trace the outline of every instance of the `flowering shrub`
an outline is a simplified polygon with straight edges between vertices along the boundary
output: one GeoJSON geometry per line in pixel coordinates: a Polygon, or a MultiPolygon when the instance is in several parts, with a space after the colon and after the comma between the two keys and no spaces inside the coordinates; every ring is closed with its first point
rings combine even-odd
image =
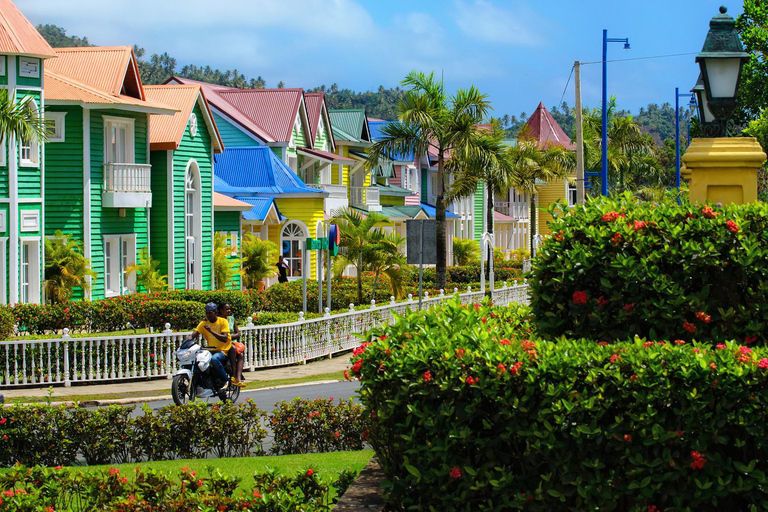
{"type": "Polygon", "coordinates": [[[205,474],[199,474],[191,468],[183,468],[176,477],[157,471],[139,469],[125,476],[116,468],[93,473],[83,473],[60,467],[52,468],[16,466],[0,476],[0,511],[42,511],[67,510],[75,512],[88,512],[94,510],[117,511],[172,510],[234,511],[271,512],[275,511],[298,512],[329,512],[355,476],[351,471],[342,472],[337,480],[329,485],[312,469],[302,470],[291,476],[278,474],[271,471],[255,474],[253,488],[234,495],[241,479],[226,475],[209,466],[205,474]],[[331,485],[338,490],[334,497],[330,491],[331,485]]]}
{"type": "Polygon", "coordinates": [[[15,323],[15,319],[12,312],[8,307],[4,306],[0,306],[0,339],[9,336],[13,334],[13,328],[15,323]]]}
{"type": "Polygon", "coordinates": [[[165,329],[165,324],[168,323],[176,330],[191,330],[195,328],[205,316],[205,305],[199,302],[176,300],[172,301],[158,300],[149,300],[142,303],[135,319],[135,326],[140,327],[150,327],[161,331],[165,329]]]}
{"type": "Polygon", "coordinates": [[[562,338],[555,342],[537,337],[529,322],[531,310],[521,307],[464,306],[454,302],[399,318],[394,325],[375,328],[370,334],[371,344],[359,348],[352,360],[351,376],[361,378],[361,399],[372,422],[370,439],[387,477],[388,498],[402,510],[483,510],[570,511],[601,510],[698,512],[768,510],[768,479],[763,466],[768,457],[768,428],[763,415],[768,403],[768,350],[725,343],[718,349],[684,340],[660,342],[637,339],[612,344],[562,338]]]}
{"type": "MultiPolygon", "coordinates": [[[[465,288],[467,284],[480,283],[480,264],[475,265],[446,267],[446,279],[448,283],[454,283],[458,286],[465,288]]],[[[494,260],[494,275],[496,281],[513,281],[519,279],[522,273],[522,264],[508,260],[494,260]]],[[[433,284],[435,282],[436,272],[434,267],[428,267],[423,270],[422,278],[425,283],[433,284]]],[[[418,282],[418,266],[411,266],[412,279],[418,282]]]]}
{"type": "Polygon", "coordinates": [[[760,202],[741,206],[705,206],[694,204],[655,204],[635,201],[630,195],[612,199],[594,200],[564,216],[559,216],[550,227],[555,236],[547,237],[537,254],[530,280],[533,310],[539,329],[551,336],[563,335],[607,340],[626,339],[637,335],[654,339],[669,339],[754,342],[765,343],[766,322],[764,312],[768,305],[768,287],[762,284],[768,280],[768,204],[760,202]]]}

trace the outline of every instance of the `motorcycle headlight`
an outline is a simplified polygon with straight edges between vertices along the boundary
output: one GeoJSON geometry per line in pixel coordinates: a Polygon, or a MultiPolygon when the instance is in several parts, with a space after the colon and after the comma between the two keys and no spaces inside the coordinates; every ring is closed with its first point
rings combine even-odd
{"type": "Polygon", "coordinates": [[[178,350],[177,353],[177,358],[180,360],[185,360],[190,358],[191,354],[191,349],[187,349],[185,350],[178,350]]]}

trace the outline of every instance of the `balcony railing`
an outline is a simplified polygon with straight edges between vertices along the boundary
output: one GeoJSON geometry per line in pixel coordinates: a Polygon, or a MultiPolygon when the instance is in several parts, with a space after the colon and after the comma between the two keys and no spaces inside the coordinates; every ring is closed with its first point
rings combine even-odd
{"type": "Polygon", "coordinates": [[[351,204],[357,206],[380,207],[380,193],[378,187],[350,187],[351,191],[351,204]]]}
{"type": "Polygon", "coordinates": [[[104,207],[129,208],[143,208],[151,206],[151,165],[131,163],[107,163],[103,165],[104,171],[104,179],[102,197],[104,207]]]}
{"type": "Polygon", "coordinates": [[[530,204],[525,202],[510,202],[495,202],[494,207],[495,211],[516,219],[528,219],[530,215],[530,204]]]}
{"type": "Polygon", "coordinates": [[[336,199],[347,199],[347,187],[343,185],[329,184],[312,184],[308,183],[307,185],[308,187],[324,191],[330,193],[329,198],[336,199]]]}

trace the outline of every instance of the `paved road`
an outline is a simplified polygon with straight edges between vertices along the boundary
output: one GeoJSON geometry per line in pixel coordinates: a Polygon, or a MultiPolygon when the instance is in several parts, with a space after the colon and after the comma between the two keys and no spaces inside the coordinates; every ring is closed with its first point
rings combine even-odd
{"type": "MultiPolygon", "coordinates": [[[[360,385],[358,381],[343,381],[330,383],[283,387],[276,389],[264,389],[249,391],[244,391],[240,394],[239,403],[249,398],[253,399],[261,409],[270,412],[274,409],[275,404],[284,401],[289,401],[294,398],[298,397],[309,399],[332,397],[336,400],[340,399],[357,398],[356,392],[360,385]]],[[[146,402],[153,411],[173,403],[169,400],[146,402]]],[[[141,410],[142,404],[137,404],[133,416],[144,414],[141,410]]],[[[208,399],[209,403],[218,403],[218,399],[208,399]]]]}

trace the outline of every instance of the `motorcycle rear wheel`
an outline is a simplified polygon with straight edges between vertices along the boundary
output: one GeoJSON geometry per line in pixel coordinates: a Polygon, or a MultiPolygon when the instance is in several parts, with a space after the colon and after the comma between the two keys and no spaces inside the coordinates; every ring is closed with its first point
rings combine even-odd
{"type": "Polygon", "coordinates": [[[240,387],[235,385],[230,382],[226,390],[223,395],[219,395],[220,400],[224,402],[231,402],[232,404],[236,403],[236,402],[239,397],[240,391],[240,387]]]}
{"type": "Polygon", "coordinates": [[[180,405],[194,401],[196,398],[196,391],[195,387],[191,382],[189,378],[186,374],[181,374],[173,376],[172,387],[172,397],[175,404],[180,405]]]}

